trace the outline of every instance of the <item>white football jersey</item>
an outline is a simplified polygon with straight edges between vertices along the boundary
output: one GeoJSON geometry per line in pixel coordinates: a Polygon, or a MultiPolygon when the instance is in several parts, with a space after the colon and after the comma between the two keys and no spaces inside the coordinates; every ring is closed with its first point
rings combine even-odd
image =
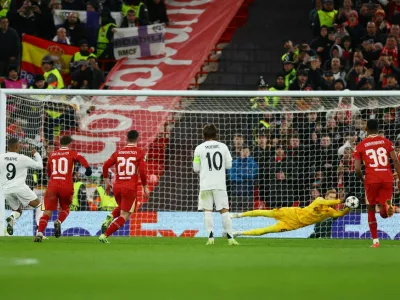
{"type": "Polygon", "coordinates": [[[28,168],[39,169],[43,169],[43,163],[40,155],[37,151],[34,156],[35,160],[32,159],[24,155],[14,152],[8,152],[0,155],[0,186],[5,190],[9,188],[15,187],[22,186],[26,185],[26,181],[27,173],[28,168]]]}
{"type": "Polygon", "coordinates": [[[193,169],[196,173],[200,172],[200,191],[211,190],[226,190],[226,170],[232,168],[232,158],[228,147],[223,143],[212,140],[211,141],[207,141],[197,146],[195,150],[193,164],[193,169]]]}

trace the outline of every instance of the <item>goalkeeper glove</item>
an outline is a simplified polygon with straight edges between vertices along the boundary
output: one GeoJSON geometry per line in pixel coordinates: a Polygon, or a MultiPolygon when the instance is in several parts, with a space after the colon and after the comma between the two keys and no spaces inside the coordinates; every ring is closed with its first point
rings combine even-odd
{"type": "Polygon", "coordinates": [[[86,168],[85,175],[87,176],[91,176],[92,175],[92,171],[91,167],[87,167],[89,168],[86,168]]]}

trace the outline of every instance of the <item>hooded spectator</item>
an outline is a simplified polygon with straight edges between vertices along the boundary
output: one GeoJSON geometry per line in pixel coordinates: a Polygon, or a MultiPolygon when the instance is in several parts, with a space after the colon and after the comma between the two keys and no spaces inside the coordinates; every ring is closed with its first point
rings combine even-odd
{"type": "Polygon", "coordinates": [[[335,20],[338,13],[338,11],[334,9],[334,7],[333,0],[321,0],[322,5],[322,9],[318,10],[317,13],[316,17],[314,21],[314,35],[316,36],[319,34],[321,26],[326,26],[330,29],[333,29],[334,20],[335,20]]]}
{"type": "Polygon", "coordinates": [[[365,35],[365,31],[364,27],[360,24],[359,23],[358,17],[358,13],[354,10],[349,13],[348,18],[346,29],[348,32],[352,40],[352,46],[354,47],[360,44],[361,40],[361,38],[365,35]]]}
{"type": "Polygon", "coordinates": [[[57,43],[70,45],[71,44],[69,38],[67,36],[67,32],[65,28],[62,27],[57,30],[57,34],[53,39],[53,41],[57,43]]]}
{"type": "Polygon", "coordinates": [[[333,58],[337,58],[340,60],[343,54],[343,53],[342,49],[340,45],[334,45],[330,50],[330,59],[327,60],[324,65],[324,70],[330,70],[331,68],[331,62],[333,58]]]}
{"type": "Polygon", "coordinates": [[[7,18],[3,17],[0,20],[0,45],[7,45],[7,47],[0,47],[0,76],[8,75],[8,68],[10,64],[16,64],[20,54],[20,39],[17,32],[13,28],[9,27],[9,23],[7,18]]]}
{"type": "Polygon", "coordinates": [[[28,85],[25,79],[21,79],[19,76],[18,67],[16,66],[10,66],[8,70],[8,77],[4,79],[4,80],[1,84],[1,88],[6,88],[21,89],[25,89],[29,86],[28,85]]]}
{"type": "Polygon", "coordinates": [[[169,19],[167,13],[165,2],[164,0],[148,0],[147,3],[149,18],[150,23],[152,24],[159,23],[163,23],[167,25],[168,25],[169,21],[169,19]]]}
{"type": "Polygon", "coordinates": [[[78,46],[80,41],[87,38],[87,34],[86,30],[84,26],[80,21],[78,13],[74,12],[71,12],[68,16],[66,21],[65,22],[62,26],[66,29],[67,33],[67,37],[69,38],[71,45],[73,45],[78,46]]]}

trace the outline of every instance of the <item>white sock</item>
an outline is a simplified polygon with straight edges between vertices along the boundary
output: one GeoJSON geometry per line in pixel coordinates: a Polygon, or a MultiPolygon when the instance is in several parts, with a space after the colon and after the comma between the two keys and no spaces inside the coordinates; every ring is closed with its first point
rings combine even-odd
{"type": "Polygon", "coordinates": [[[373,239],[373,244],[379,243],[379,239],[373,239]]]}
{"type": "Polygon", "coordinates": [[[15,219],[13,220],[17,220],[21,215],[22,214],[17,211],[13,211],[11,214],[11,216],[15,219]]]}
{"type": "Polygon", "coordinates": [[[229,212],[224,212],[226,213],[221,214],[222,219],[222,223],[224,231],[231,237],[232,237],[232,221],[230,217],[229,212]]]}
{"type": "Polygon", "coordinates": [[[209,238],[213,237],[214,236],[210,236],[213,231],[213,219],[212,212],[206,211],[204,213],[204,220],[207,233],[209,238]]]}
{"type": "Polygon", "coordinates": [[[35,208],[35,218],[36,224],[38,227],[40,219],[43,215],[43,210],[42,212],[41,206],[37,206],[39,207],[35,208]]]}

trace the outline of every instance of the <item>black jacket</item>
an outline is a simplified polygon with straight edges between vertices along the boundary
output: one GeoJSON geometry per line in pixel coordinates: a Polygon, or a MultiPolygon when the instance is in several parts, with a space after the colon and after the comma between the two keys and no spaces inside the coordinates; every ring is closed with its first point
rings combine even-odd
{"type": "Polygon", "coordinates": [[[0,60],[5,61],[3,60],[7,60],[11,57],[15,57],[17,60],[20,53],[21,41],[16,30],[10,27],[9,27],[7,31],[3,32],[0,28],[0,45],[3,45],[3,46],[0,47],[0,60]],[[4,45],[7,45],[6,48],[4,45]]]}

